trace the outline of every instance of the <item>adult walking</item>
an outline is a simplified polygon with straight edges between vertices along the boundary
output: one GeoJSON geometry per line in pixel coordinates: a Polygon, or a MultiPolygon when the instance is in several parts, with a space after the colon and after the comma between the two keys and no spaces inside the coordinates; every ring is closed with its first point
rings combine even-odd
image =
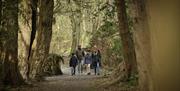
{"type": "Polygon", "coordinates": [[[93,65],[95,75],[100,75],[100,71],[101,61],[101,55],[100,50],[96,51],[95,51],[92,56],[93,61],[92,65],[93,65]]]}
{"type": "Polygon", "coordinates": [[[78,47],[76,51],[76,55],[78,60],[78,72],[79,74],[83,72],[83,61],[85,54],[81,47],[81,45],[78,45],[78,47]]]}

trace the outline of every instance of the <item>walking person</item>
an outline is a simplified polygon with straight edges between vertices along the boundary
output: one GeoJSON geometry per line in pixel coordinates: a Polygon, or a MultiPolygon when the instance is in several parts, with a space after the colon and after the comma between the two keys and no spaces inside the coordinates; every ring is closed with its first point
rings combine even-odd
{"type": "Polygon", "coordinates": [[[98,58],[96,72],[97,70],[97,75],[100,75],[100,71],[101,63],[101,53],[99,49],[97,52],[97,56],[98,58]]]}
{"type": "Polygon", "coordinates": [[[100,51],[96,52],[98,51],[95,51],[92,56],[93,62],[92,63],[95,75],[100,75],[100,68],[101,64],[100,59],[101,61],[101,56],[100,51]]]}
{"type": "Polygon", "coordinates": [[[72,53],[72,55],[70,59],[69,65],[71,68],[71,75],[75,75],[76,71],[76,67],[78,63],[78,60],[75,54],[76,53],[72,53]]]}
{"type": "Polygon", "coordinates": [[[78,47],[76,51],[76,55],[78,60],[78,72],[80,75],[83,71],[83,59],[85,55],[84,51],[82,50],[81,45],[78,45],[78,47]]]}
{"type": "Polygon", "coordinates": [[[90,75],[91,74],[91,70],[92,58],[90,52],[88,52],[85,57],[85,63],[86,67],[87,75],[90,75]]]}

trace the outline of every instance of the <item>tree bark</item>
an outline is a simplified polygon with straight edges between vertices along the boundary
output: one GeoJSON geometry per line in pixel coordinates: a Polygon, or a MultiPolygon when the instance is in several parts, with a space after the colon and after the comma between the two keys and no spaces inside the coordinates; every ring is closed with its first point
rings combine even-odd
{"type": "Polygon", "coordinates": [[[132,35],[129,28],[128,20],[126,10],[126,4],[125,0],[117,0],[117,8],[118,12],[119,26],[120,36],[122,41],[123,51],[123,55],[126,67],[127,75],[127,80],[132,74],[136,73],[137,70],[136,66],[137,68],[136,63],[136,58],[134,46],[132,35]]]}
{"type": "Polygon", "coordinates": [[[131,0],[130,5],[130,11],[131,9],[130,16],[132,17],[133,21],[133,29],[135,43],[135,47],[137,59],[138,66],[139,80],[139,85],[140,91],[150,91],[150,78],[149,80],[151,73],[150,75],[151,68],[150,70],[151,64],[151,54],[150,37],[150,32],[148,28],[148,25],[146,7],[147,2],[143,0],[131,0]]]}
{"type": "Polygon", "coordinates": [[[2,14],[1,16],[2,13],[2,0],[0,2],[0,25],[1,23],[2,14]]]}
{"type": "Polygon", "coordinates": [[[31,17],[32,14],[31,9],[31,1],[27,0],[23,0],[25,1],[22,1],[18,4],[20,4],[19,7],[19,25],[18,40],[18,48],[19,46],[18,50],[19,66],[21,74],[22,74],[23,78],[27,80],[28,78],[27,74],[28,68],[28,62],[29,48],[30,44],[31,30],[31,23],[32,25],[31,20],[32,20],[31,17]]]}
{"type": "Polygon", "coordinates": [[[77,45],[77,33],[76,35],[77,32],[76,27],[77,27],[75,23],[76,23],[75,20],[75,18],[73,14],[70,18],[71,18],[72,30],[72,42],[71,49],[71,53],[75,52],[77,45]]]}
{"type": "Polygon", "coordinates": [[[81,35],[80,34],[81,30],[80,26],[81,24],[80,23],[81,19],[80,21],[81,17],[82,16],[74,14],[70,16],[72,25],[72,43],[71,52],[75,52],[76,49],[80,42],[80,39],[81,35]]]}
{"type": "Polygon", "coordinates": [[[33,54],[32,62],[31,67],[31,77],[33,78],[37,78],[42,77],[42,66],[47,56],[48,56],[50,45],[52,34],[52,25],[53,15],[54,1],[52,0],[40,0],[39,2],[40,6],[39,4],[40,11],[39,14],[39,18],[38,27],[39,25],[37,32],[37,41],[38,41],[36,46],[37,46],[34,53],[33,54]]]}
{"type": "Polygon", "coordinates": [[[70,15],[72,26],[72,43],[71,52],[75,52],[76,49],[79,44],[80,46],[81,31],[81,27],[82,15],[81,2],[80,4],[81,0],[80,1],[72,0],[71,5],[72,5],[71,9],[72,13],[71,17],[70,15]]]}
{"type": "Polygon", "coordinates": [[[2,16],[1,26],[2,26],[0,30],[0,40],[1,38],[0,45],[1,49],[0,54],[0,63],[2,66],[2,72],[0,72],[2,83],[6,85],[19,85],[23,83],[23,80],[21,75],[20,74],[18,67],[18,57],[17,59],[18,53],[18,0],[6,0],[2,2],[3,6],[3,8],[1,12],[2,16]]]}
{"type": "Polygon", "coordinates": [[[29,50],[28,53],[27,63],[27,67],[26,76],[28,81],[30,77],[31,62],[32,61],[34,61],[29,58],[33,57],[33,51],[32,53],[33,45],[35,39],[37,28],[37,20],[38,22],[37,17],[37,9],[38,5],[36,4],[38,4],[38,0],[31,0],[31,13],[32,11],[31,22],[32,22],[31,26],[32,32],[31,30],[30,44],[29,50]]]}
{"type": "MultiPolygon", "coordinates": [[[[2,41],[1,38],[2,34],[1,36],[1,31],[2,27],[1,29],[2,25],[1,27],[2,23],[1,25],[2,17],[2,0],[0,0],[0,57],[1,59],[2,53],[3,48],[1,42],[2,41]]],[[[2,63],[0,59],[0,75],[2,74],[2,63]]],[[[1,89],[2,81],[2,76],[0,76],[0,89],[1,89]]]]}

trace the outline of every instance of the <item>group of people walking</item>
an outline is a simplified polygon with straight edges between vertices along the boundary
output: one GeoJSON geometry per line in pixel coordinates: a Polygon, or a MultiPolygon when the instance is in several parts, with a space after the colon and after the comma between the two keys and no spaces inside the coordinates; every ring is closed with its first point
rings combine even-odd
{"type": "Polygon", "coordinates": [[[79,75],[80,74],[85,73],[88,75],[91,75],[91,69],[95,70],[94,71],[95,76],[96,75],[100,75],[101,58],[101,55],[100,50],[96,50],[92,51],[90,50],[86,50],[86,51],[82,49],[80,45],[79,45],[75,53],[72,53],[72,55],[69,62],[69,66],[71,67],[71,75],[75,75],[76,73],[76,66],[78,70],[79,75]]]}

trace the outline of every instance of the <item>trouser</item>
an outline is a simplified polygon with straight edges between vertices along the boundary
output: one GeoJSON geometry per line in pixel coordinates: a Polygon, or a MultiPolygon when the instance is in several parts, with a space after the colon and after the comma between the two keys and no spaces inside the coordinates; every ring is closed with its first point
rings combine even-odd
{"type": "Polygon", "coordinates": [[[71,75],[75,75],[76,71],[76,67],[74,66],[72,67],[71,68],[71,75]]]}
{"type": "Polygon", "coordinates": [[[82,73],[83,70],[83,66],[82,61],[81,59],[78,63],[78,72],[79,74],[82,73]]]}
{"type": "Polygon", "coordinates": [[[100,64],[98,62],[96,67],[94,67],[95,76],[97,74],[100,74],[100,64]]]}
{"type": "Polygon", "coordinates": [[[91,66],[90,68],[91,64],[86,64],[87,72],[87,73],[91,73],[91,66]]]}

